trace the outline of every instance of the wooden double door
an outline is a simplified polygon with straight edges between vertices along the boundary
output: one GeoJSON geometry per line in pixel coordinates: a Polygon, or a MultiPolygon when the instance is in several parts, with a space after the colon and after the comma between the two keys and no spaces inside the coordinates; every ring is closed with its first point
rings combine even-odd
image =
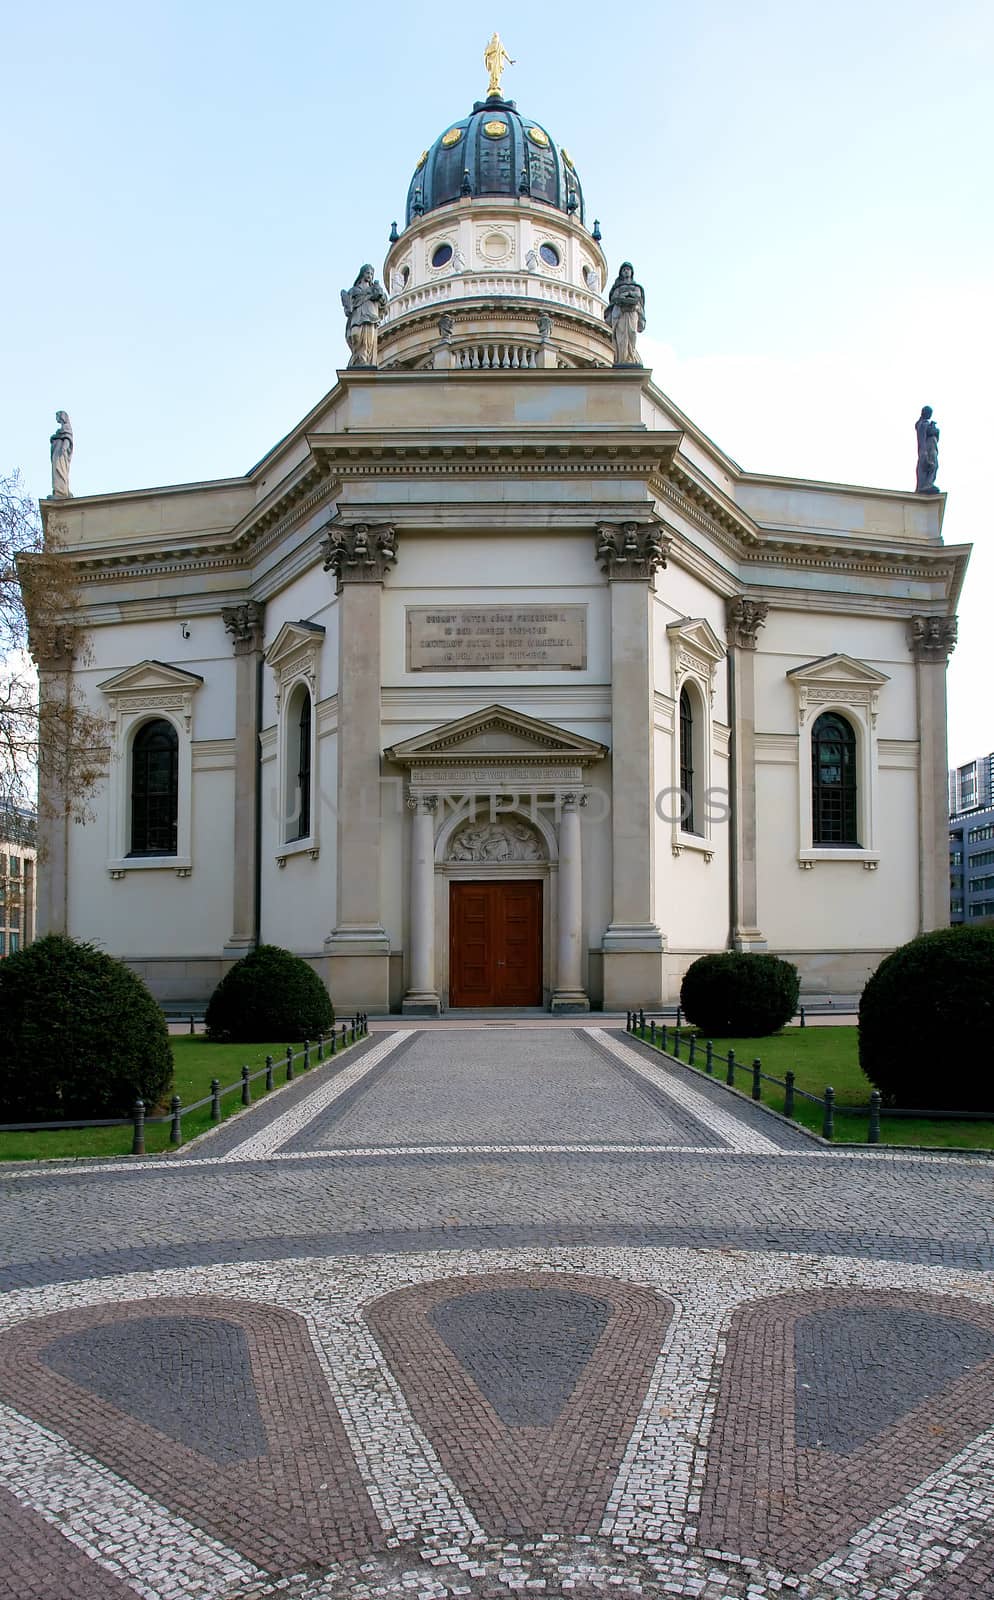
{"type": "Polygon", "coordinates": [[[450,922],[449,1003],[451,1007],[498,1007],[537,1006],[542,1004],[542,939],[543,881],[488,881],[480,882],[457,881],[450,884],[450,922]]]}

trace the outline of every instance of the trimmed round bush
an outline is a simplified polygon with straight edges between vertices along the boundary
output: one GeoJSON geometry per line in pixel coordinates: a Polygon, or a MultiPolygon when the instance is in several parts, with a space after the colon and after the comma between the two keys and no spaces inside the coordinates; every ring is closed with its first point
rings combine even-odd
{"type": "Polygon", "coordinates": [[[213,1041],[259,1043],[277,1040],[297,1041],[329,1032],[335,1022],[334,1008],[322,981],[304,959],[274,945],[260,945],[229,970],[213,993],[206,1011],[207,1038],[213,1041]]]}
{"type": "Polygon", "coordinates": [[[64,935],[47,935],[0,963],[0,1121],[33,1121],[130,1115],[137,1097],[142,1098],[150,1112],[169,1091],[174,1071],[166,1020],[144,982],[119,959],[64,935]]]}
{"type": "Polygon", "coordinates": [[[681,986],[680,1002],[685,1016],[708,1037],[743,1036],[759,1037],[778,1031],[796,1012],[799,993],[799,975],[795,965],[773,955],[724,952],[699,957],[688,969],[681,986]]]}
{"type": "Polygon", "coordinates": [[[887,956],[864,987],[859,1009],[859,1056],[861,1068],[888,1103],[909,1108],[994,1111],[994,1076],[989,1065],[994,1058],[994,928],[965,925],[922,934],[887,956]]]}

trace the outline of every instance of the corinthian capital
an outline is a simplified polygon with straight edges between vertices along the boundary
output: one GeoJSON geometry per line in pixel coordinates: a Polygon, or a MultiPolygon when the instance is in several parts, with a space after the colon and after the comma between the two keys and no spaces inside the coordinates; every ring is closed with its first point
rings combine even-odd
{"type": "Polygon", "coordinates": [[[756,650],[759,629],[765,625],[770,604],[740,596],[729,599],[727,606],[727,624],[726,635],[729,644],[741,649],[756,650]]]}
{"type": "Polygon", "coordinates": [[[911,617],[909,628],[909,646],[917,662],[944,662],[952,652],[957,642],[958,620],[956,616],[942,615],[923,615],[917,614],[911,617]]]}
{"type": "Polygon", "coordinates": [[[639,580],[652,582],[656,571],[666,567],[671,538],[665,534],[662,523],[654,520],[645,522],[628,521],[616,524],[601,522],[596,525],[596,556],[609,580],[639,580]]]}
{"type": "Polygon", "coordinates": [[[336,580],[336,593],[341,594],[346,583],[382,583],[390,566],[397,562],[397,540],[394,526],[389,523],[376,524],[356,523],[350,525],[333,523],[320,547],[324,558],[324,570],[334,572],[336,580]]]}
{"type": "Polygon", "coordinates": [[[225,629],[232,636],[234,655],[241,655],[262,649],[264,622],[264,603],[251,601],[232,607],[223,607],[221,614],[225,629]]]}

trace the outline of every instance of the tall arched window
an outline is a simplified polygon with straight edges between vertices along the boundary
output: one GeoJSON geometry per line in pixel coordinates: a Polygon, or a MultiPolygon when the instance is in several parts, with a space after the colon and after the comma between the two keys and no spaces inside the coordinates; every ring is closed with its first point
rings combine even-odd
{"type": "Polygon", "coordinates": [[[812,728],[812,825],[814,846],[859,848],[858,829],[857,751],[855,730],[850,722],[839,713],[830,712],[820,715],[812,728]]]}
{"type": "Polygon", "coordinates": [[[679,700],[680,750],[681,826],[684,832],[695,833],[694,746],[694,717],[692,701],[687,688],[682,687],[679,700]]]}
{"type": "Polygon", "coordinates": [[[284,842],[290,843],[309,838],[311,833],[312,797],[312,699],[306,684],[299,683],[293,688],[287,708],[285,727],[285,821],[284,842]]]}
{"type": "Polygon", "coordinates": [[[134,856],[174,856],[177,852],[178,790],[178,737],[174,726],[164,718],[143,723],[133,739],[131,763],[131,822],[129,855],[134,856]]]}

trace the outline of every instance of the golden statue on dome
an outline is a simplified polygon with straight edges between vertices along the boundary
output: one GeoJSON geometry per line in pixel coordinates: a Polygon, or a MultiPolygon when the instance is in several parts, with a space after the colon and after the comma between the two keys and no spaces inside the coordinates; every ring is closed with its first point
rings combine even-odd
{"type": "Polygon", "coordinates": [[[484,63],[489,74],[488,98],[502,97],[501,79],[505,66],[516,64],[508,54],[498,34],[495,30],[486,48],[484,55],[484,63]]]}

